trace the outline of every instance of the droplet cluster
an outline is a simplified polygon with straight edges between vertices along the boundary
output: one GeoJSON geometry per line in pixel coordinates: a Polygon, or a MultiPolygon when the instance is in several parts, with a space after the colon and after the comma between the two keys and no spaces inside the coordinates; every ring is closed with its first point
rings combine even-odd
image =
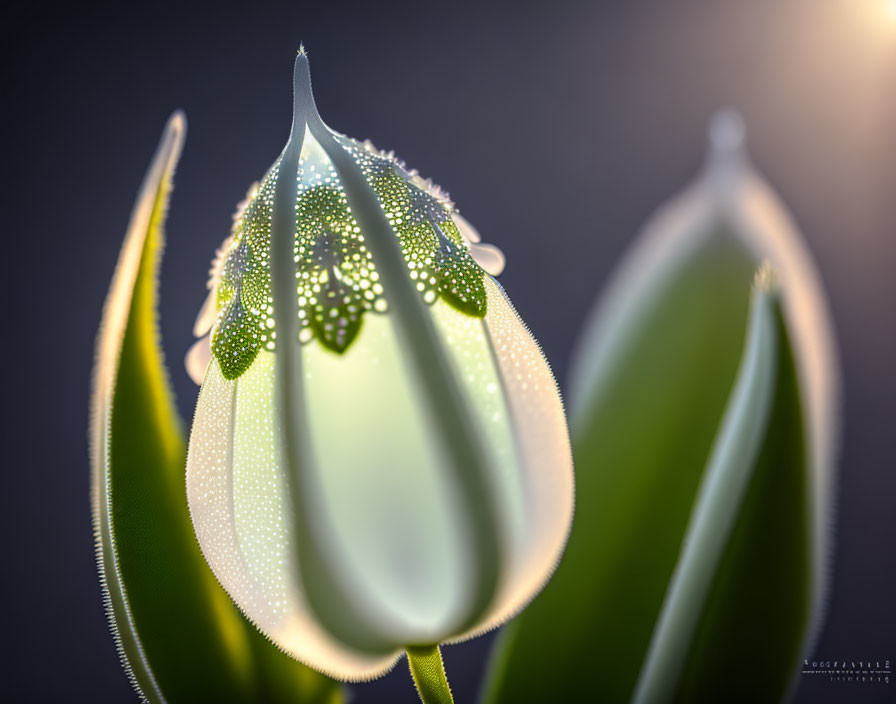
{"type": "Polygon", "coordinates": [[[324,346],[337,352],[343,352],[357,335],[361,326],[362,313],[373,308],[385,310],[383,291],[371,254],[364,244],[364,237],[350,210],[346,196],[339,183],[332,165],[327,162],[324,169],[317,168],[314,163],[303,162],[300,168],[300,186],[297,204],[295,255],[297,270],[299,316],[302,326],[299,337],[304,342],[316,336],[324,346]]]}
{"type": "Polygon", "coordinates": [[[433,303],[440,295],[454,307],[470,315],[484,317],[486,310],[486,297],[482,270],[470,254],[468,245],[451,217],[454,208],[450,201],[427,192],[414,172],[409,173],[392,157],[361,146],[352,140],[344,138],[340,141],[351,152],[377,196],[386,216],[398,238],[411,278],[427,303],[433,303]]]}
{"type": "Polygon", "coordinates": [[[241,218],[234,223],[233,237],[222,266],[220,280],[217,285],[216,302],[218,314],[211,340],[212,353],[218,360],[225,379],[236,379],[250,366],[261,348],[273,350],[275,337],[270,267],[271,224],[278,169],[276,164],[260,185],[257,193],[247,206],[241,218]]]}
{"type": "MultiPolygon", "coordinates": [[[[300,342],[307,343],[315,338],[331,351],[344,352],[360,332],[364,312],[386,313],[388,292],[384,291],[372,256],[330,159],[316,141],[306,134],[297,175],[296,234],[293,255],[295,260],[300,342]]],[[[409,173],[390,155],[380,153],[341,135],[337,139],[352,154],[377,197],[392,228],[408,268],[408,274],[425,302],[432,305],[440,296],[459,311],[478,317],[486,315],[486,296],[482,270],[470,255],[469,247],[451,217],[453,205],[435,189],[432,193],[415,173],[409,173]]],[[[212,350],[226,379],[235,379],[247,370],[261,349],[274,350],[276,337],[271,286],[271,226],[279,164],[274,164],[234,227],[233,237],[223,263],[216,296],[218,315],[212,337],[212,350]]]]}

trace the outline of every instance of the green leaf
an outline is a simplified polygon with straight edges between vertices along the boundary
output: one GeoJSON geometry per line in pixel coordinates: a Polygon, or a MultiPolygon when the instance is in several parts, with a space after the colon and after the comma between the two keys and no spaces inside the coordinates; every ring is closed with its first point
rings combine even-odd
{"type": "MultiPolygon", "coordinates": [[[[819,625],[824,595],[837,392],[836,357],[825,303],[814,267],[789,214],[750,164],[743,146],[744,126],[736,115],[724,112],[713,122],[708,166],[693,185],[658,211],[614,277],[579,345],[570,391],[573,445],[576,467],[576,514],[569,544],[557,572],[542,594],[506,629],[496,645],[485,689],[485,701],[630,701],[656,631],[654,654],[677,656],[675,685],[662,688],[658,700],[730,701],[741,694],[750,702],[780,698],[790,681],[797,659],[819,625]],[[740,477],[749,479],[742,505],[729,516],[733,526],[721,556],[712,557],[702,547],[677,579],[694,578],[691,569],[702,569],[710,582],[685,643],[677,653],[658,624],[689,529],[696,519],[700,488],[716,470],[714,451],[724,439],[723,421],[734,392],[748,318],[750,283],[757,265],[768,259],[780,280],[771,415],[756,443],[762,450],[740,477]]],[[[655,681],[647,668],[643,687],[655,681]]]]}
{"type": "Polygon", "coordinates": [[[162,228],[174,169],[180,153],[186,125],[182,112],[171,116],[137,198],[104,311],[97,347],[91,414],[92,495],[98,564],[110,623],[126,670],[141,697],[152,702],[249,702],[341,702],[340,686],[281,653],[246,620],[218,584],[202,556],[193,533],[185,495],[184,474],[186,451],[183,427],[175,409],[159,342],[156,308],[157,271],[163,243],[162,228]]]}
{"type": "Polygon", "coordinates": [[[747,342],[737,382],[729,402],[697,497],[679,557],[632,700],[639,704],[703,701],[776,701],[784,698],[799,657],[804,631],[809,619],[810,587],[810,551],[806,445],[800,395],[791,346],[778,295],[766,269],[760,272],[752,308],[747,342]]]}
{"type": "Polygon", "coordinates": [[[574,404],[572,437],[576,469],[576,513],[569,543],[558,570],[541,595],[501,634],[494,657],[486,701],[496,702],[545,701],[627,701],[631,695],[675,563],[692,504],[736,372],[743,339],[754,261],[728,234],[720,231],[693,255],[674,264],[656,285],[657,294],[639,299],[639,317],[621,330],[602,325],[603,339],[615,336],[615,349],[609,355],[589,403],[574,404]]]}

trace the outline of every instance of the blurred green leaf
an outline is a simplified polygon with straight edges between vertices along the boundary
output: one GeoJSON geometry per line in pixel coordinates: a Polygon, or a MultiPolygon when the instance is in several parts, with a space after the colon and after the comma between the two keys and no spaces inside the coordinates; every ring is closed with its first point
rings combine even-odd
{"type": "Polygon", "coordinates": [[[721,230],[690,256],[675,261],[652,285],[657,293],[639,297],[637,315],[631,314],[621,330],[603,324],[600,331],[615,338],[593,393],[572,412],[572,433],[576,470],[576,512],[570,540],[558,570],[541,595],[509,627],[497,643],[485,700],[494,702],[591,700],[622,703],[630,698],[675,564],[696,492],[733,382],[742,348],[754,260],[733,238],[721,230]]]}
{"type": "MultiPolygon", "coordinates": [[[[591,405],[582,406],[573,430],[577,475],[577,513],[567,553],[549,586],[499,639],[485,700],[492,702],[592,700],[623,703],[631,698],[676,567],[701,484],[712,470],[712,446],[720,444],[720,423],[735,380],[744,334],[754,258],[721,230],[673,268],[659,296],[655,296],[622,341],[591,405]]],[[[742,476],[751,477],[744,501],[730,518],[737,519],[722,556],[708,564],[706,544],[698,543],[690,570],[711,569],[712,589],[705,593],[684,650],[672,639],[656,647],[681,658],[675,666],[677,688],[661,687],[662,696],[643,701],[734,701],[767,701],[782,697],[796,664],[809,612],[809,555],[805,445],[799,395],[787,333],[776,302],[766,328],[764,371],[773,384],[766,402],[754,409],[763,433],[752,441],[763,450],[750,461],[740,452],[733,454],[742,476]]]]}
{"type": "Polygon", "coordinates": [[[712,120],[708,164],[696,182],[656,213],[613,279],[579,345],[570,388],[572,431],[577,483],[576,514],[569,545],[557,572],[542,594],[504,631],[495,648],[485,690],[486,702],[551,701],[629,702],[656,632],[642,690],[649,701],[766,701],[784,697],[800,655],[819,625],[824,597],[838,391],[835,350],[825,301],[814,266],[790,215],[750,162],[744,146],[745,125],[737,114],[725,110],[712,120]],[[744,480],[743,504],[728,505],[731,535],[687,531],[706,511],[725,513],[725,500],[716,497],[700,508],[698,490],[720,471],[717,449],[725,444],[724,414],[743,394],[733,391],[747,327],[750,283],[756,266],[768,260],[780,281],[780,306],[775,305],[774,362],[764,364],[774,378],[772,400],[751,416],[762,431],[754,440],[755,462],[734,451],[727,470],[744,480]],[[702,598],[685,610],[677,600],[695,591],[674,586],[703,575],[702,598]],[[696,534],[720,540],[715,556],[704,545],[687,549],[696,534]],[[669,589],[681,554],[687,558],[669,589]],[[684,613],[692,620],[686,630],[679,627],[684,613]]]}
{"type": "Polygon", "coordinates": [[[801,641],[809,618],[810,588],[810,554],[806,445],[800,395],[791,345],[778,294],[765,269],[755,292],[743,361],[698,494],[677,565],[640,674],[634,698],[638,704],[656,704],[665,702],[778,701],[784,698],[800,656],[801,641]]]}
{"type": "Polygon", "coordinates": [[[199,551],[188,513],[184,482],[186,448],[182,425],[175,409],[160,347],[156,311],[156,277],[163,241],[162,228],[174,170],[185,134],[185,117],[177,112],[170,119],[140,190],[107,300],[97,346],[91,425],[92,494],[98,559],[109,618],[125,666],[142,697],[153,702],[338,702],[343,698],[338,684],[283,655],[244,618],[215,580],[199,551]]]}

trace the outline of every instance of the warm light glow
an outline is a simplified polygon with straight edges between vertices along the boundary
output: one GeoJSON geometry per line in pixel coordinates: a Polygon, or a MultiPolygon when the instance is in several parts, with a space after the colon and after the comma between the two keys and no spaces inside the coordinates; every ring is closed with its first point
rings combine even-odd
{"type": "Polygon", "coordinates": [[[866,33],[876,34],[879,38],[892,39],[893,35],[893,30],[896,26],[896,0],[874,0],[870,2],[849,3],[847,8],[842,8],[838,11],[846,18],[847,11],[866,26],[866,33]]]}

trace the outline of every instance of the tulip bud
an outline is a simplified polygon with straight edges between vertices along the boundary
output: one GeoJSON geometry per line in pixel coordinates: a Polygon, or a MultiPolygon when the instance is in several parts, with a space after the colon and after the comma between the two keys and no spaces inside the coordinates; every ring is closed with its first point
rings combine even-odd
{"type": "Polygon", "coordinates": [[[549,366],[500,286],[479,262],[497,273],[504,263],[499,251],[482,243],[442,191],[388,155],[329,129],[320,119],[312,97],[307,58],[302,51],[296,59],[293,126],[288,144],[241,209],[213,268],[210,299],[197,321],[196,334],[207,335],[187,357],[194,374],[207,360],[189,445],[186,492],[200,548],[221,584],[247,616],[280,648],[313,667],[344,680],[366,679],[384,673],[406,648],[463,640],[495,627],[523,607],[543,586],[559,560],[571,522],[573,491],[572,465],[563,406],[549,366]]]}

